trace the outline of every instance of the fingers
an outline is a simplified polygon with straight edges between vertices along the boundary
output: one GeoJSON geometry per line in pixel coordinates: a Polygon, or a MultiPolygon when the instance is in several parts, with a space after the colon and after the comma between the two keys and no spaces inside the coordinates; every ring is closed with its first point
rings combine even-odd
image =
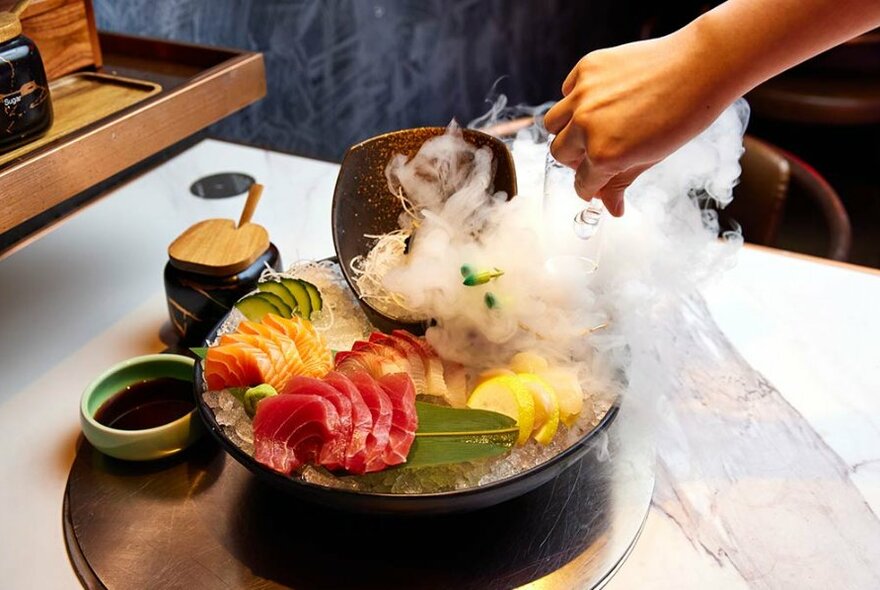
{"type": "Polygon", "coordinates": [[[572,117],[574,104],[569,100],[563,99],[555,104],[544,116],[544,126],[550,133],[557,134],[568,124],[572,117]]]}
{"type": "Polygon", "coordinates": [[[594,165],[587,156],[585,157],[578,166],[576,170],[574,187],[578,195],[585,200],[590,200],[613,178],[613,173],[604,170],[594,165]]]}
{"type": "Polygon", "coordinates": [[[613,178],[609,183],[598,192],[597,196],[601,198],[607,210],[615,217],[621,217],[624,212],[624,194],[626,187],[618,185],[612,186],[613,178]]]}
{"type": "Polygon", "coordinates": [[[580,61],[571,70],[564,81],[561,90],[564,97],[569,95],[577,84],[579,73],[579,67],[580,61]]]}
{"type": "Polygon", "coordinates": [[[619,217],[623,215],[624,211],[624,195],[625,191],[635,180],[640,174],[654,164],[650,163],[636,166],[612,177],[597,193],[602,200],[609,212],[614,216],[619,217]]]}
{"type": "Polygon", "coordinates": [[[559,133],[553,141],[550,147],[551,153],[557,161],[571,168],[577,168],[584,159],[586,151],[586,135],[582,128],[572,125],[568,125],[559,133]]]}

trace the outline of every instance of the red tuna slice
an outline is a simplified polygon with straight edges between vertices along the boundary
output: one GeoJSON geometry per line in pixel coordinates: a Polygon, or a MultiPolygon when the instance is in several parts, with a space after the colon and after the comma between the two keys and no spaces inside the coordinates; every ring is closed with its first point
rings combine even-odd
{"type": "Polygon", "coordinates": [[[358,389],[349,378],[339,372],[330,372],[323,380],[350,398],[352,405],[352,414],[351,418],[352,426],[351,438],[347,448],[344,469],[349,472],[357,475],[365,473],[367,458],[367,439],[372,431],[373,421],[372,414],[358,389]]]}
{"type": "Polygon", "coordinates": [[[289,475],[305,463],[312,463],[316,461],[323,446],[331,442],[338,436],[339,426],[339,417],[332,403],[327,399],[318,395],[298,395],[278,395],[263,399],[257,406],[257,411],[253,422],[254,434],[254,458],[259,462],[285,475],[289,475]]]}
{"type": "Polygon", "coordinates": [[[352,402],[349,396],[340,391],[330,384],[315,378],[303,376],[295,376],[289,380],[280,393],[284,395],[317,395],[325,398],[333,405],[339,417],[339,426],[336,437],[324,444],[318,455],[317,462],[330,470],[339,470],[344,468],[346,460],[346,453],[352,434],[352,402]]]}
{"type": "Polygon", "coordinates": [[[383,470],[387,465],[384,461],[384,454],[389,442],[392,416],[393,410],[391,401],[388,396],[375,380],[367,372],[361,371],[346,375],[357,388],[370,411],[373,421],[372,432],[367,436],[366,447],[367,460],[364,473],[383,470]]]}
{"type": "Polygon", "coordinates": [[[418,349],[407,341],[401,338],[378,332],[374,332],[369,336],[370,342],[380,344],[394,348],[407,357],[409,364],[409,374],[413,381],[415,388],[417,394],[427,394],[427,383],[425,377],[425,364],[418,349]]]}
{"type": "Polygon", "coordinates": [[[418,419],[415,406],[415,390],[411,378],[405,372],[382,377],[378,382],[391,401],[392,407],[392,418],[389,443],[382,460],[389,466],[404,463],[414,440],[418,423],[418,419]]]}
{"type": "Polygon", "coordinates": [[[443,374],[443,365],[441,360],[432,347],[423,339],[403,330],[393,330],[392,335],[412,345],[417,349],[423,360],[425,367],[426,389],[426,394],[436,396],[447,397],[448,393],[443,374]]]}

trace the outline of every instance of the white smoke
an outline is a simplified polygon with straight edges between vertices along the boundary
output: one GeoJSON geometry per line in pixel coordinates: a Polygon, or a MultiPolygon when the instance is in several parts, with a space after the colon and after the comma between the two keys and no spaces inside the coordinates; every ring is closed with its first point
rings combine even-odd
{"type": "Polygon", "coordinates": [[[629,364],[631,354],[650,333],[650,323],[669,305],[733,264],[742,239],[738,233],[726,232],[720,239],[717,217],[707,204],[727,205],[740,173],[739,161],[749,108],[744,101],[737,101],[700,135],[638,178],[626,192],[626,213],[621,219],[604,216],[597,236],[589,241],[589,247],[600,246],[598,270],[594,273],[560,272],[552,264],[562,235],[572,249],[588,247],[574,236],[572,225],[545,215],[544,175],[547,145],[536,141],[534,128],[521,132],[512,146],[520,192],[512,200],[491,191],[494,172],[491,150],[467,145],[453,123],[446,135],[428,141],[415,158],[396,157],[388,166],[389,189],[406,195],[413,209],[402,217],[403,227],[415,229],[405,263],[387,272],[383,285],[403,298],[408,307],[437,322],[426,335],[441,355],[479,369],[503,365],[518,351],[537,350],[559,363],[581,367],[583,379],[604,382],[629,364]],[[477,286],[463,286],[461,266],[476,270],[502,269],[504,275],[477,286]]]}

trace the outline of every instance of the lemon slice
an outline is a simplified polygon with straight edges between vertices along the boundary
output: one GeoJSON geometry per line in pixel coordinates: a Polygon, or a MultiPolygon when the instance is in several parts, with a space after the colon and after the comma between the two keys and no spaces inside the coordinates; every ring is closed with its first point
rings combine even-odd
{"type": "Polygon", "coordinates": [[[493,369],[487,370],[478,375],[476,379],[476,387],[487,381],[496,377],[503,376],[515,376],[515,373],[513,371],[506,368],[497,368],[493,369]]]}
{"type": "Polygon", "coordinates": [[[516,373],[538,373],[549,368],[548,362],[545,358],[533,352],[520,352],[513,356],[509,364],[511,369],[516,373]]]}
{"type": "Polygon", "coordinates": [[[575,421],[583,409],[584,401],[583,391],[575,372],[564,369],[548,369],[539,373],[540,377],[552,386],[556,394],[559,406],[560,419],[565,425],[570,427],[575,421]]]}
{"type": "Polygon", "coordinates": [[[536,441],[544,445],[550,444],[558,429],[560,418],[559,404],[554,388],[545,380],[536,374],[524,373],[517,376],[519,380],[523,383],[533,396],[536,408],[535,412],[536,417],[533,435],[536,441]],[[539,414],[541,418],[540,423],[538,418],[539,414]]]}
{"type": "Polygon", "coordinates": [[[533,430],[535,415],[535,405],[533,397],[529,390],[517,377],[509,375],[500,375],[488,379],[479,385],[470,396],[467,402],[469,408],[490,410],[506,415],[516,420],[519,431],[517,444],[522,445],[527,441],[533,430]]]}

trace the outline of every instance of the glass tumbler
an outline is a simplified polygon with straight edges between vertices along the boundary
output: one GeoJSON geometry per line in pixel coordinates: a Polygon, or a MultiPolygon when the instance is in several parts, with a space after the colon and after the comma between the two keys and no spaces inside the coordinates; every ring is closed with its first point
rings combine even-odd
{"type": "Polygon", "coordinates": [[[555,272],[593,273],[598,269],[601,247],[601,238],[600,223],[605,214],[605,208],[600,199],[596,198],[586,202],[578,196],[574,188],[575,171],[555,160],[549,150],[550,141],[548,141],[544,181],[544,214],[549,244],[550,256],[547,261],[548,270],[555,272]]]}

